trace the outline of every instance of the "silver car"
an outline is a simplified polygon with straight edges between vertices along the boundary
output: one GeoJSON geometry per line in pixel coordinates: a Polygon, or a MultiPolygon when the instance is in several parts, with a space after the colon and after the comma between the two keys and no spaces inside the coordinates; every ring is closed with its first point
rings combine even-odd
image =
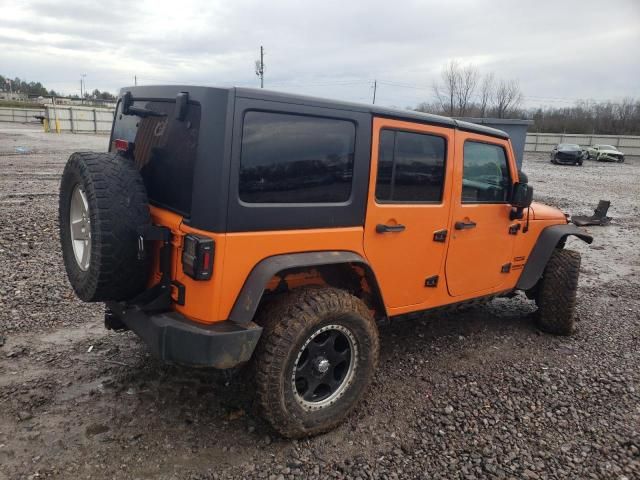
{"type": "Polygon", "coordinates": [[[615,147],[610,145],[597,144],[587,148],[587,159],[594,159],[598,161],[618,162],[620,163],[624,162],[624,154],[615,147]]]}

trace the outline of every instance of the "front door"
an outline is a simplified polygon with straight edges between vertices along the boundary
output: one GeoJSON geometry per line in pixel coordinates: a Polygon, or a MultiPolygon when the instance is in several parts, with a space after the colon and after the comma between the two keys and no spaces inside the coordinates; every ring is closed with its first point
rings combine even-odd
{"type": "Polygon", "coordinates": [[[364,249],[368,260],[373,267],[388,310],[392,315],[415,309],[410,306],[424,303],[446,291],[443,268],[447,242],[447,226],[449,215],[453,167],[453,130],[448,128],[411,123],[388,119],[374,118],[372,136],[372,155],[369,192],[364,237],[364,249]]]}
{"type": "Polygon", "coordinates": [[[515,237],[508,231],[513,222],[510,218],[512,208],[508,202],[514,177],[514,166],[507,141],[460,131],[456,131],[456,158],[452,221],[450,226],[451,236],[446,263],[446,275],[449,294],[454,297],[472,297],[499,291],[501,286],[507,280],[515,237]]]}

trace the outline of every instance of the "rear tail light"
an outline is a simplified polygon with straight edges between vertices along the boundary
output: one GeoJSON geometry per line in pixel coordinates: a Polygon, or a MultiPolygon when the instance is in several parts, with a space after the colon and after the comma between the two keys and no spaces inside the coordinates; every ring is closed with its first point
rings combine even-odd
{"type": "Polygon", "coordinates": [[[183,273],[196,280],[206,280],[210,279],[212,275],[215,246],[213,239],[201,235],[193,234],[189,234],[184,237],[182,260],[183,273]]]}
{"type": "Polygon", "coordinates": [[[115,149],[120,152],[127,153],[131,147],[132,144],[126,140],[120,139],[115,139],[114,142],[115,149]]]}

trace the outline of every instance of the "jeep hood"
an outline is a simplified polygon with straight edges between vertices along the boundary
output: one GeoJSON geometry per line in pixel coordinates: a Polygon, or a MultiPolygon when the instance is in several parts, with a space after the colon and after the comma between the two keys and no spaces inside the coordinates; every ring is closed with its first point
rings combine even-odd
{"type": "Polygon", "coordinates": [[[566,217],[564,213],[560,210],[554,207],[549,206],[538,202],[532,202],[531,206],[532,214],[532,218],[535,220],[562,220],[566,222],[566,217]]]}
{"type": "Polygon", "coordinates": [[[613,150],[609,149],[610,150],[599,150],[598,153],[601,154],[614,154],[618,155],[623,153],[617,150],[613,150]]]}

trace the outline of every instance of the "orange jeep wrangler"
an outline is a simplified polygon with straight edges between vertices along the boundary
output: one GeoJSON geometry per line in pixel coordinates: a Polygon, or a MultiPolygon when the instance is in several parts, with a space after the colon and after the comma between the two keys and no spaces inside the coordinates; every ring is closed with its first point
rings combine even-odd
{"type": "Polygon", "coordinates": [[[264,416],[279,433],[290,438],[316,434],[337,426],[362,398],[375,372],[379,349],[377,321],[521,291],[537,302],[539,327],[547,331],[564,335],[572,332],[580,254],[563,248],[570,234],[590,243],[593,239],[570,223],[560,210],[532,202],[532,189],[517,168],[508,135],[501,131],[440,116],[248,89],[177,86],[144,86],[121,90],[107,153],[75,152],[69,159],[61,180],[59,211],[60,234],[65,266],[71,284],[82,301],[106,303],[105,325],[112,330],[133,330],[159,358],[169,362],[226,369],[251,361],[254,368],[257,402],[264,416]]]}

